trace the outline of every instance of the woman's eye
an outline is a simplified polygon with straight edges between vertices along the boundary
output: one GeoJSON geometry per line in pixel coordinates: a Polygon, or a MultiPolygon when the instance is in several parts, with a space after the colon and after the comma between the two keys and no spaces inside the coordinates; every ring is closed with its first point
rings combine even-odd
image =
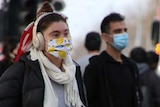
{"type": "Polygon", "coordinates": [[[67,37],[69,36],[69,33],[65,33],[64,36],[67,37]]]}
{"type": "Polygon", "coordinates": [[[53,36],[55,36],[56,37],[60,35],[58,34],[53,34],[53,36]]]}

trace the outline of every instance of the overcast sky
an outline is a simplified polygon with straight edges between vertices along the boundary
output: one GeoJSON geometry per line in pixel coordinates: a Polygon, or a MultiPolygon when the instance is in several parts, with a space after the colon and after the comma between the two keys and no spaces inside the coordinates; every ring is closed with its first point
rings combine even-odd
{"type": "Polygon", "coordinates": [[[147,4],[149,0],[64,0],[66,5],[63,11],[61,12],[63,13],[69,17],[68,21],[71,33],[73,39],[79,39],[79,37],[84,38],[86,33],[89,31],[94,30],[100,31],[100,23],[105,16],[111,12],[119,12],[123,14],[127,17],[127,13],[128,15],[129,11],[132,11],[133,14],[139,14],[137,9],[140,9],[141,11],[140,15],[144,14],[147,7],[147,4]]]}

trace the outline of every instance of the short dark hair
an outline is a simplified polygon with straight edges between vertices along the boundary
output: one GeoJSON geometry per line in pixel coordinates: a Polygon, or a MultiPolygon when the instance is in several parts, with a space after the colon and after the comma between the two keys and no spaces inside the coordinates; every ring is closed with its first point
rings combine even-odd
{"type": "Polygon", "coordinates": [[[152,64],[158,64],[159,59],[159,55],[158,55],[153,51],[148,51],[147,54],[147,61],[150,67],[151,67],[152,64]]]}
{"type": "Polygon", "coordinates": [[[101,42],[100,34],[96,32],[89,32],[86,36],[85,42],[85,46],[88,51],[99,51],[100,50],[101,42]]]}
{"type": "Polygon", "coordinates": [[[109,26],[111,22],[124,21],[125,17],[118,13],[112,13],[110,14],[104,18],[101,24],[101,32],[104,33],[109,33],[109,26]]]}
{"type": "Polygon", "coordinates": [[[130,58],[132,59],[137,63],[147,63],[147,54],[145,49],[141,47],[136,47],[132,49],[130,53],[130,58]]]}

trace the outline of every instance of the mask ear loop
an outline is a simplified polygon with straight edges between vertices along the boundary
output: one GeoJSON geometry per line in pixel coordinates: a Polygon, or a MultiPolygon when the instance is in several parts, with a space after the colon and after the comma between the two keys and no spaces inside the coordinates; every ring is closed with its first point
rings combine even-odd
{"type": "Polygon", "coordinates": [[[70,44],[72,47],[71,51],[73,48],[72,38],[69,32],[69,36],[67,38],[70,42],[72,44],[70,44]]]}
{"type": "Polygon", "coordinates": [[[105,36],[106,39],[107,37],[107,42],[105,42],[112,45],[114,41],[114,34],[113,36],[109,33],[105,33],[106,38],[105,36]],[[109,37],[109,41],[108,39],[109,37]]]}

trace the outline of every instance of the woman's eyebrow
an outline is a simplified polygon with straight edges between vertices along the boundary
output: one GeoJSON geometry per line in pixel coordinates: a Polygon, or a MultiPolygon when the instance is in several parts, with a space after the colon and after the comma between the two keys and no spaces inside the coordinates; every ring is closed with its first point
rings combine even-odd
{"type": "Polygon", "coordinates": [[[69,31],[69,29],[67,29],[63,32],[69,31]]]}
{"type": "Polygon", "coordinates": [[[61,31],[53,31],[48,34],[50,35],[54,33],[59,33],[61,31]]]}

